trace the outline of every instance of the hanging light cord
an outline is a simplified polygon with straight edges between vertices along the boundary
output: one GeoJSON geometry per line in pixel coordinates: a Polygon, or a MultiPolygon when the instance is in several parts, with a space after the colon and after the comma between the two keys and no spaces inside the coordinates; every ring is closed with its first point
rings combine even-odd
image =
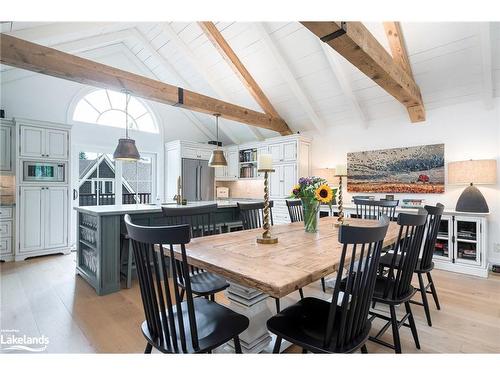
{"type": "Polygon", "coordinates": [[[216,135],[217,145],[217,149],[219,146],[219,127],[218,122],[219,116],[216,116],[216,135]]]}
{"type": "Polygon", "coordinates": [[[125,107],[125,115],[126,135],[126,139],[128,139],[129,138],[128,133],[128,108],[129,94],[127,90],[125,93],[126,104],[125,107]]]}

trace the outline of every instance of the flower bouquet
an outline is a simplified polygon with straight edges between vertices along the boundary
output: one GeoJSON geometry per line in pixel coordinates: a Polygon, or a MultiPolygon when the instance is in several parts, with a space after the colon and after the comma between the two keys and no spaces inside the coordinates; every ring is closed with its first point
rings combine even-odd
{"type": "Polygon", "coordinates": [[[304,223],[305,231],[311,233],[317,232],[320,204],[323,203],[331,205],[334,198],[334,193],[324,178],[314,177],[301,177],[298,182],[294,187],[292,191],[291,198],[301,199],[302,203],[304,218],[304,223]]]}

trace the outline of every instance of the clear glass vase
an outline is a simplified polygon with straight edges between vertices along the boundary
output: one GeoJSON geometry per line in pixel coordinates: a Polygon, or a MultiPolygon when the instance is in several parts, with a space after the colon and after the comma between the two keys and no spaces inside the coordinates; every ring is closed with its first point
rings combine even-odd
{"type": "Polygon", "coordinates": [[[316,233],[318,230],[318,225],[320,206],[320,202],[314,199],[309,199],[301,198],[302,202],[304,218],[304,224],[305,232],[312,233],[316,233]]]}

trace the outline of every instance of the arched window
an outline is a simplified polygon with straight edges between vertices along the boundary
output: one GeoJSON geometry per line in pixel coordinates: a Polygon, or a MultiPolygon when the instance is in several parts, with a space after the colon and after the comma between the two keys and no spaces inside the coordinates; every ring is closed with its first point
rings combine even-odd
{"type": "MultiPolygon", "coordinates": [[[[100,89],[89,93],[78,102],[73,113],[73,120],[77,121],[111,126],[125,128],[125,116],[126,94],[104,89],[100,89]]],[[[141,101],[129,95],[128,112],[128,125],[130,129],[153,133],[158,133],[158,128],[150,111],[141,101]]]]}

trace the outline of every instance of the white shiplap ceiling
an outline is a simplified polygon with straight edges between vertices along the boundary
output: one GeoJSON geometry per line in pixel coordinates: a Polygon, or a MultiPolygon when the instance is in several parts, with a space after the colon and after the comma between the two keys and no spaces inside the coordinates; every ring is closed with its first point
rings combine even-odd
{"type": "MultiPolygon", "coordinates": [[[[373,120],[398,115],[407,116],[405,108],[371,80],[332,50],[323,48],[317,37],[297,22],[246,23],[242,22],[216,22],[217,27],[265,93],[282,118],[287,122],[293,131],[301,131],[339,126],[362,126],[373,120]]],[[[120,47],[127,50],[127,56],[139,63],[147,76],[172,84],[177,85],[256,110],[262,110],[238,78],[195,22],[134,23],[45,23],[8,22],[1,24],[2,31],[21,38],[83,56],[90,50],[120,47]]],[[[447,105],[500,95],[500,23],[401,23],[415,79],[421,90],[426,110],[447,105]]],[[[227,143],[239,143],[276,135],[273,131],[258,129],[230,121],[222,121],[223,140],[227,143]]],[[[207,139],[213,132],[213,120],[210,116],[184,111],[193,127],[206,128],[207,139]]],[[[2,85],[34,74],[2,65],[2,85]]],[[[364,23],[384,47],[389,49],[382,23],[364,23]]]]}

